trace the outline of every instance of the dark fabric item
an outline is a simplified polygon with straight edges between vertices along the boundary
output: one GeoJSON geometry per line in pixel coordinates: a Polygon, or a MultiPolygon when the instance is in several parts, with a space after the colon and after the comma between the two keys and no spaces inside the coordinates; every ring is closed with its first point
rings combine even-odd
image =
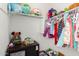
{"type": "Polygon", "coordinates": [[[61,47],[66,47],[68,45],[66,44],[65,44],[61,47]]]}
{"type": "Polygon", "coordinates": [[[55,23],[54,26],[54,35],[55,41],[54,39],[55,42],[55,46],[57,44],[58,40],[58,23],[55,23]]]}
{"type": "Polygon", "coordinates": [[[63,19],[62,19],[59,24],[58,27],[58,38],[59,38],[62,32],[64,25],[63,19]]]}

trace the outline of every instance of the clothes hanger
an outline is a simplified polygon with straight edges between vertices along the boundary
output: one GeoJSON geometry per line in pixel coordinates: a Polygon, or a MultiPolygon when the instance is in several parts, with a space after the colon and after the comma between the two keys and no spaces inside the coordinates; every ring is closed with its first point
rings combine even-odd
{"type": "MultiPolygon", "coordinates": [[[[66,13],[65,11],[64,13],[62,13],[58,15],[51,18],[53,23],[55,24],[56,22],[60,22],[61,20],[61,18],[62,20],[65,13],[66,13]],[[59,18],[58,19],[58,17],[59,17],[59,18]]],[[[79,14],[79,7],[75,7],[77,8],[72,9],[68,11],[67,11],[68,14],[69,13],[68,17],[70,14],[72,17],[74,13],[75,14],[77,11],[79,14]]]]}

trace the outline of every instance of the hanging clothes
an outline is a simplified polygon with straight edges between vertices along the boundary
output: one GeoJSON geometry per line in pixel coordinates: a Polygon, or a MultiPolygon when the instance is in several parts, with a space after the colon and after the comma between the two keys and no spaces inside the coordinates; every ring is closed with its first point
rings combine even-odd
{"type": "Polygon", "coordinates": [[[63,34],[64,36],[64,41],[63,39],[64,44],[65,44],[69,45],[70,41],[70,26],[68,20],[66,20],[66,22],[63,34]]]}
{"type": "Polygon", "coordinates": [[[62,44],[66,44],[69,45],[70,41],[70,25],[68,21],[68,14],[70,13],[67,12],[64,17],[64,22],[65,26],[63,34],[64,36],[62,37],[64,37],[63,41],[64,43],[62,44]]]}
{"type": "Polygon", "coordinates": [[[66,21],[65,27],[64,27],[61,35],[60,36],[59,40],[57,44],[58,47],[61,47],[65,44],[69,45],[70,39],[70,31],[69,30],[70,26],[67,20],[66,21]]]}
{"type": "Polygon", "coordinates": [[[77,48],[77,42],[75,40],[75,36],[74,38],[75,33],[74,35],[76,28],[76,21],[75,23],[76,19],[76,15],[75,14],[72,18],[71,16],[72,20],[72,31],[73,43],[73,47],[76,48],[77,48]]]}
{"type": "MultiPolygon", "coordinates": [[[[75,36],[74,38],[74,48],[77,48],[78,43],[79,42],[75,41],[75,36]]],[[[76,27],[76,23],[74,23],[74,35],[75,35],[76,27]]]]}
{"type": "Polygon", "coordinates": [[[58,40],[60,36],[64,27],[64,21],[63,20],[65,19],[63,19],[59,22],[58,29],[58,40]]]}
{"type": "Polygon", "coordinates": [[[52,38],[53,36],[54,35],[50,34],[50,32],[51,20],[46,20],[44,32],[43,36],[46,37],[48,35],[49,38],[52,38]]]}
{"type": "Polygon", "coordinates": [[[79,42],[78,41],[79,39],[78,39],[77,35],[79,24],[79,17],[78,19],[79,15],[79,14],[75,15],[77,16],[76,19],[75,30],[75,35],[74,33],[75,41],[79,42]]]}
{"type": "Polygon", "coordinates": [[[55,46],[57,44],[58,40],[58,25],[57,21],[54,25],[54,40],[55,38],[54,42],[55,40],[55,46]]]}
{"type": "Polygon", "coordinates": [[[70,47],[73,48],[73,43],[72,32],[72,21],[69,15],[68,19],[67,19],[70,25],[70,47]]]}
{"type": "Polygon", "coordinates": [[[65,12],[64,15],[64,24],[66,24],[66,21],[68,17],[69,13],[70,12],[65,12]]]}
{"type": "Polygon", "coordinates": [[[78,46],[77,44],[77,49],[79,52],[79,20],[78,18],[76,25],[75,37],[75,42],[77,42],[78,46]]]}
{"type": "Polygon", "coordinates": [[[75,29],[74,38],[75,36],[75,41],[77,44],[76,43],[78,52],[79,50],[79,13],[77,13],[76,16],[76,23],[75,27],[76,25],[75,29]]]}
{"type": "Polygon", "coordinates": [[[67,24],[66,26],[67,22],[68,13],[67,11],[64,15],[64,23],[65,27],[63,29],[59,39],[57,45],[58,47],[62,47],[64,44],[64,39],[65,37],[64,32],[67,30],[65,30],[67,27],[66,28],[67,24]]]}
{"type": "Polygon", "coordinates": [[[76,46],[74,44],[75,43],[74,40],[74,30],[75,32],[74,28],[74,24],[73,20],[75,19],[72,19],[72,34],[73,42],[73,47],[76,48],[76,46]]]}
{"type": "Polygon", "coordinates": [[[50,29],[50,34],[54,35],[52,34],[54,34],[54,24],[55,23],[51,22],[50,29]]]}
{"type": "Polygon", "coordinates": [[[48,20],[46,20],[45,23],[45,27],[43,36],[46,37],[47,33],[49,36],[48,31],[50,28],[50,24],[48,20]]]}
{"type": "Polygon", "coordinates": [[[58,47],[62,47],[64,43],[63,41],[64,39],[64,33],[63,35],[64,30],[63,28],[62,34],[61,34],[57,44],[58,47]]]}

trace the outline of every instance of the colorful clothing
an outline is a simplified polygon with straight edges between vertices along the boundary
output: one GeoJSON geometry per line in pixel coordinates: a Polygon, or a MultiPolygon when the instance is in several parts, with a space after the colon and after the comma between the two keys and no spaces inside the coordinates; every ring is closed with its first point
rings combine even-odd
{"type": "Polygon", "coordinates": [[[72,21],[69,15],[68,21],[70,25],[70,47],[73,48],[73,43],[72,32],[72,21]]]}
{"type": "Polygon", "coordinates": [[[75,40],[78,44],[77,45],[78,48],[77,49],[79,52],[79,18],[76,24],[76,28],[75,35],[75,40]]]}
{"type": "MultiPolygon", "coordinates": [[[[65,37],[64,32],[67,30],[65,30],[67,27],[66,28],[67,24],[66,26],[67,22],[68,13],[67,11],[64,15],[64,23],[65,27],[63,29],[59,39],[57,45],[58,47],[62,47],[64,44],[64,39],[65,37]]],[[[66,38],[68,38],[67,36],[66,38]]],[[[68,34],[68,36],[69,36],[69,35],[68,34]]],[[[68,39],[68,41],[69,41],[69,40],[68,39]]],[[[65,42],[66,44],[66,41],[65,42]]]]}
{"type": "Polygon", "coordinates": [[[64,39],[63,40],[64,44],[65,44],[69,45],[70,41],[70,25],[67,19],[66,22],[63,34],[64,35],[64,39]]]}
{"type": "MultiPolygon", "coordinates": [[[[75,24],[76,28],[75,33],[74,38],[75,36],[75,41],[77,41],[78,43],[79,39],[77,36],[79,31],[79,18],[77,18],[76,21],[76,26],[75,24]]],[[[77,14],[77,17],[79,17],[79,14],[77,14]]]]}
{"type": "Polygon", "coordinates": [[[64,29],[63,28],[62,34],[61,34],[57,44],[58,47],[62,47],[64,43],[63,41],[64,39],[63,35],[64,37],[63,31],[64,33],[64,29]]]}
{"type": "Polygon", "coordinates": [[[74,48],[77,48],[78,45],[78,41],[79,39],[77,35],[78,31],[79,23],[79,13],[76,13],[76,15],[74,23],[75,23],[74,26],[75,31],[74,34],[74,39],[75,37],[74,44],[74,48]]]}
{"type": "Polygon", "coordinates": [[[43,36],[46,37],[47,34],[49,38],[52,38],[54,36],[50,34],[50,29],[51,23],[48,19],[45,24],[45,28],[43,36]]]}
{"type": "Polygon", "coordinates": [[[70,27],[69,23],[66,19],[66,22],[65,27],[64,27],[61,35],[60,36],[59,40],[57,44],[58,47],[61,47],[65,44],[69,44],[70,40],[70,30],[69,32],[70,27]]]}
{"type": "Polygon", "coordinates": [[[77,48],[77,41],[76,43],[74,35],[76,28],[76,26],[75,19],[76,21],[75,17],[76,19],[75,14],[72,18],[71,16],[72,20],[72,33],[73,43],[73,47],[76,48],[77,48]]]}
{"type": "Polygon", "coordinates": [[[54,34],[54,23],[52,21],[50,28],[50,34],[54,34]]]}
{"type": "Polygon", "coordinates": [[[55,23],[54,26],[54,32],[55,44],[56,45],[58,41],[58,23],[55,23]]]}
{"type": "MultiPolygon", "coordinates": [[[[75,42],[76,42],[77,50],[79,51],[79,18],[77,19],[77,21],[76,21],[76,31],[75,31],[74,37],[75,37],[75,42]]],[[[78,16],[79,17],[79,16],[78,16]]]]}
{"type": "Polygon", "coordinates": [[[64,25],[63,19],[62,19],[59,24],[58,27],[58,38],[59,38],[62,32],[64,25]]]}

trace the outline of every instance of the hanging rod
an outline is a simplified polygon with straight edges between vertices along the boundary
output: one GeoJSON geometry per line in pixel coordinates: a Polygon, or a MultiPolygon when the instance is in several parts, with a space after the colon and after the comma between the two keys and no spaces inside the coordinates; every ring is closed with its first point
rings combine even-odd
{"type": "Polygon", "coordinates": [[[74,8],[66,12],[64,12],[51,18],[51,22],[55,22],[54,23],[57,21],[62,21],[55,18],[61,17],[64,18],[61,16],[68,12],[70,14],[71,13],[72,15],[72,11],[74,13],[79,12],[78,8],[79,10],[79,7],[75,7],[77,8],[74,8]]]}
{"type": "MultiPolygon", "coordinates": [[[[52,20],[59,17],[60,16],[61,16],[68,12],[69,14],[73,12],[74,13],[79,11],[79,9],[78,11],[79,7],[75,7],[77,8],[74,8],[66,12],[64,12],[51,18],[51,20],[52,20]]],[[[56,21],[56,20],[55,19],[55,21],[56,21]]]]}

